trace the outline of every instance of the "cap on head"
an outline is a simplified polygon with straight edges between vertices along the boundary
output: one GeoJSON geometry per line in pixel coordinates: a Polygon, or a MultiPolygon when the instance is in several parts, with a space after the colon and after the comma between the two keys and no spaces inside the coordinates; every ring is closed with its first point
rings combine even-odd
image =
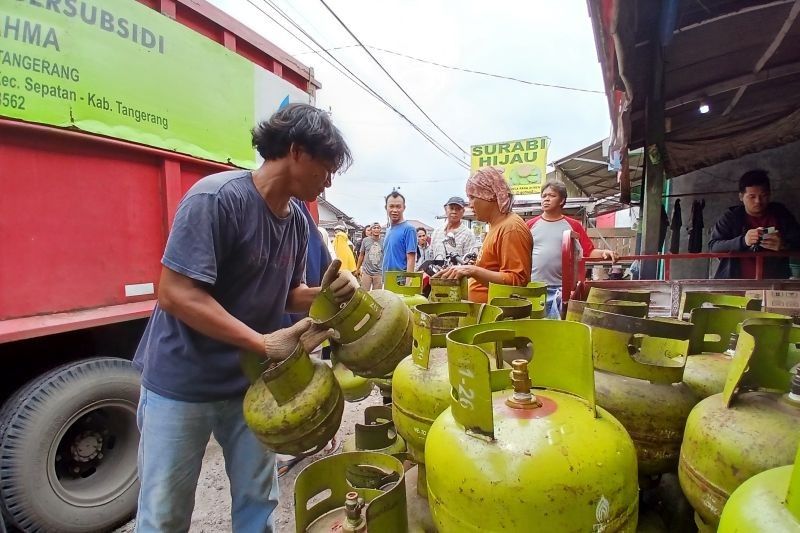
{"type": "Polygon", "coordinates": [[[444,205],[446,207],[450,205],[457,205],[463,208],[467,206],[467,202],[462,198],[458,196],[454,196],[450,198],[449,199],[444,205]]]}
{"type": "Polygon", "coordinates": [[[335,231],[341,231],[346,232],[346,228],[345,226],[341,224],[337,224],[334,228],[335,231]]]}

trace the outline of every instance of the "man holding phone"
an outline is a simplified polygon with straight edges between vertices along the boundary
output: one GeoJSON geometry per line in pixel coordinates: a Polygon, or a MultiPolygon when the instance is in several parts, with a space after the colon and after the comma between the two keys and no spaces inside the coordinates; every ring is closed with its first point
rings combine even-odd
{"type": "MultiPolygon", "coordinates": [[[[714,226],[709,243],[709,250],[713,252],[780,251],[800,249],[800,227],[791,212],[782,204],[770,201],[770,182],[767,172],[762,170],[751,170],[742,175],[739,181],[739,198],[742,203],[727,210],[714,226]]],[[[714,278],[721,279],[755,279],[756,259],[721,259],[714,278]]],[[[790,277],[789,257],[764,259],[763,279],[785,279],[790,277]]]]}

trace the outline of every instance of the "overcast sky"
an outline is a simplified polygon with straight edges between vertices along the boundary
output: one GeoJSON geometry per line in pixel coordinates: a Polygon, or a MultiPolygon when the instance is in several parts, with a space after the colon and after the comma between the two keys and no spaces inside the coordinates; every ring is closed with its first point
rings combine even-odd
{"type": "MultiPolygon", "coordinates": [[[[585,0],[325,0],[362,43],[446,65],[487,72],[535,82],[602,91],[602,79],[585,0]]],[[[442,154],[393,111],[353,83],[257,9],[254,3],[299,35],[265,0],[210,0],[313,69],[323,87],[317,94],[317,106],[330,110],[352,149],[355,164],[345,173],[336,177],[326,197],[361,224],[376,220],[384,222],[383,197],[396,186],[407,198],[406,217],[438,226],[443,202],[452,195],[462,195],[469,172],[451,158],[442,154]]],[[[550,137],[550,162],[608,136],[608,108],[603,94],[542,87],[451,70],[371,49],[376,58],[444,132],[468,153],[471,145],[542,136],[550,137]]],[[[429,122],[366,54],[319,0],[270,0],[326,48],[349,47],[330,51],[338,60],[447,149],[469,163],[468,157],[429,122]]]]}

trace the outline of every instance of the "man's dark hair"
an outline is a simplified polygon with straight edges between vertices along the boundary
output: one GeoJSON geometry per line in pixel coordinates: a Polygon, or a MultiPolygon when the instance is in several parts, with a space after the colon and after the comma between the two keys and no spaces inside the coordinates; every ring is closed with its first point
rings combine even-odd
{"type": "Polygon", "coordinates": [[[293,143],[315,158],[331,164],[333,172],[348,168],[352,161],[352,155],[340,131],[332,122],[327,113],[308,104],[295,103],[289,105],[273,114],[268,120],[260,122],[252,131],[252,144],[266,161],[276,160],[286,156],[293,143]]]}
{"type": "Polygon", "coordinates": [[[739,192],[744,193],[747,187],[763,187],[768,193],[770,190],[770,181],[767,171],[759,169],[755,169],[744,173],[739,180],[739,192]]]}
{"type": "Polygon", "coordinates": [[[416,230],[418,232],[422,230],[427,237],[427,230],[423,227],[417,227],[416,230]]]}
{"type": "Polygon", "coordinates": [[[564,184],[560,182],[554,181],[549,181],[541,188],[540,194],[544,193],[548,188],[552,189],[553,191],[557,193],[562,200],[561,207],[563,208],[566,203],[568,196],[567,190],[564,184]]]}
{"type": "Polygon", "coordinates": [[[403,205],[407,204],[406,203],[406,200],[404,196],[400,193],[398,191],[394,190],[389,194],[385,197],[385,206],[388,206],[388,202],[390,198],[401,198],[403,201],[403,205]]]}

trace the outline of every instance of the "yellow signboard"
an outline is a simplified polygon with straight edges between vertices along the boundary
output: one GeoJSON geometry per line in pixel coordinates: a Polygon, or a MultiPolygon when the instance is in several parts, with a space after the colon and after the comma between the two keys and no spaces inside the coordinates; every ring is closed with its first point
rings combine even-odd
{"type": "Polygon", "coordinates": [[[471,169],[473,173],[480,168],[490,166],[503,168],[505,177],[514,195],[539,194],[546,176],[547,147],[549,140],[546,136],[512,141],[471,146],[471,169]]]}

